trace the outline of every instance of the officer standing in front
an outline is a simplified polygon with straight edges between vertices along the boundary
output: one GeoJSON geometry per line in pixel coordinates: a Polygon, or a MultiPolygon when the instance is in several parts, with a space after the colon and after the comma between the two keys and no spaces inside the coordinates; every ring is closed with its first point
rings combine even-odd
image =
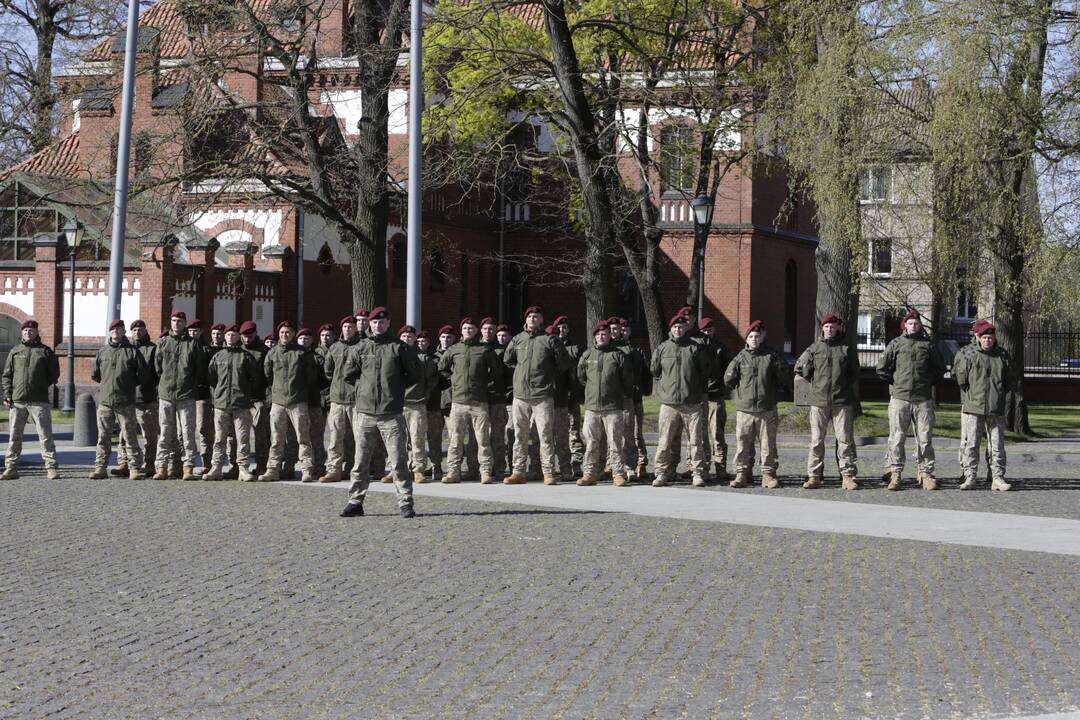
{"type": "Polygon", "coordinates": [[[3,398],[9,412],[9,443],[5,460],[5,470],[0,479],[9,480],[19,478],[18,468],[27,417],[32,418],[37,428],[41,450],[48,479],[59,478],[51,420],[51,405],[49,401],[49,388],[57,382],[59,377],[59,362],[53,350],[40,341],[38,322],[29,318],[20,325],[21,342],[9,352],[3,374],[3,398]]]}

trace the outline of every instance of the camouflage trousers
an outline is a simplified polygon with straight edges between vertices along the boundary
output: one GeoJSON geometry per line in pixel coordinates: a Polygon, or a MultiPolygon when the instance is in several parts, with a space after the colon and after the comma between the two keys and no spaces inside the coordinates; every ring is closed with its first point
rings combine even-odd
{"type": "Polygon", "coordinates": [[[267,469],[280,468],[286,456],[286,438],[292,428],[298,447],[299,462],[303,473],[310,475],[313,471],[313,460],[310,439],[309,409],[306,402],[285,406],[274,403],[270,408],[271,446],[268,454],[267,469]]]}
{"type": "Polygon", "coordinates": [[[159,420],[160,432],[156,462],[158,468],[171,468],[181,464],[193,468],[195,464],[196,446],[195,432],[196,428],[196,400],[184,400],[173,402],[159,399],[159,420]]]}
{"type": "Polygon", "coordinates": [[[407,431],[402,414],[376,416],[354,411],[353,423],[356,452],[353,469],[351,474],[350,503],[363,503],[370,483],[369,470],[372,456],[378,449],[385,446],[392,472],[399,506],[411,503],[413,491],[412,477],[407,468],[407,431]]]}
{"type": "Polygon", "coordinates": [[[136,467],[149,473],[155,466],[156,453],[159,436],[158,413],[158,405],[157,401],[145,403],[138,403],[134,405],[136,418],[144,441],[143,462],[141,466],[136,466],[129,455],[126,439],[122,433],[117,454],[118,463],[130,467],[136,467]]]}
{"type": "Polygon", "coordinates": [[[326,413],[322,407],[309,407],[309,437],[312,449],[313,472],[320,476],[325,473],[328,455],[325,439],[326,424],[326,413]]]}
{"type": "Polygon", "coordinates": [[[11,470],[17,468],[21,453],[23,436],[27,419],[32,418],[37,428],[41,453],[46,469],[57,469],[56,453],[51,421],[51,406],[47,403],[33,402],[29,403],[17,402],[9,409],[9,443],[5,460],[6,469],[11,470]]]}
{"type": "Polygon", "coordinates": [[[554,407],[553,438],[554,448],[559,474],[563,480],[572,480],[572,474],[571,427],[572,421],[569,407],[563,406],[554,407]]]}
{"type": "Polygon", "coordinates": [[[428,412],[425,401],[413,404],[405,403],[403,415],[408,433],[409,443],[409,468],[413,473],[427,474],[432,468],[428,450],[428,412]]]}
{"type": "Polygon", "coordinates": [[[933,474],[935,466],[935,455],[932,436],[935,419],[934,404],[932,400],[913,402],[892,398],[889,403],[888,409],[890,430],[889,439],[888,464],[895,477],[901,475],[905,462],[905,441],[909,425],[913,425],[916,442],[916,454],[920,473],[933,474]]]}
{"type": "Polygon", "coordinates": [[[624,465],[631,474],[635,474],[637,466],[647,464],[648,458],[643,435],[643,406],[641,402],[627,396],[624,400],[623,416],[624,420],[624,440],[622,448],[622,457],[624,465]]]}
{"type": "Polygon", "coordinates": [[[572,462],[579,465],[583,464],[585,449],[585,445],[583,435],[583,419],[582,408],[580,404],[572,402],[568,407],[569,415],[569,443],[572,462]]]}
{"type": "Polygon", "coordinates": [[[207,466],[210,461],[214,445],[214,408],[211,400],[196,400],[196,437],[198,450],[204,466],[207,466]]]}
{"type": "Polygon", "coordinates": [[[95,457],[95,467],[100,470],[107,466],[112,450],[112,433],[115,425],[119,423],[121,442],[127,446],[126,452],[131,463],[129,467],[133,469],[141,468],[143,461],[143,454],[138,441],[139,428],[134,405],[113,406],[99,405],[96,413],[98,436],[95,457]]]}
{"type": "Polygon", "coordinates": [[[983,437],[987,439],[988,469],[992,479],[1004,480],[1006,471],[1006,451],[1004,446],[1005,430],[1005,418],[1001,415],[981,415],[961,412],[961,429],[959,459],[965,480],[975,481],[978,471],[980,443],[983,437]]]}
{"type": "Polygon", "coordinates": [[[762,455],[761,466],[763,470],[769,470],[775,473],[778,468],[778,456],[776,440],[778,425],[778,414],[776,410],[752,413],[739,410],[736,414],[736,472],[748,471],[752,472],[755,461],[756,442],[760,442],[762,455]]]}
{"type": "Polygon", "coordinates": [[[535,421],[539,438],[540,462],[543,474],[555,476],[554,424],[555,407],[553,399],[549,397],[530,401],[514,398],[512,407],[514,432],[513,469],[515,473],[525,474],[528,460],[528,448],[531,423],[535,421]]]}
{"type": "Polygon", "coordinates": [[[265,469],[270,447],[270,403],[263,400],[255,400],[251,412],[252,417],[253,445],[256,461],[256,470],[260,472],[265,469]]]}
{"type": "Polygon", "coordinates": [[[229,440],[235,436],[236,450],[236,464],[237,468],[247,469],[250,452],[250,437],[252,426],[252,409],[244,409],[228,410],[214,409],[215,440],[213,449],[212,466],[216,468],[221,468],[229,458],[229,440]]]}
{"type": "Polygon", "coordinates": [[[355,444],[352,425],[353,405],[332,402],[326,417],[326,426],[329,432],[329,438],[326,447],[326,459],[325,463],[327,472],[336,472],[344,474],[347,468],[351,469],[351,460],[355,454],[355,444]]]}
{"type": "Polygon", "coordinates": [[[845,475],[849,474],[857,476],[857,454],[853,434],[854,408],[849,406],[818,407],[812,405],[809,412],[810,442],[807,464],[807,475],[812,476],[822,476],[824,472],[825,440],[830,423],[832,425],[837,447],[837,461],[840,473],[845,475]]]}
{"type": "Polygon", "coordinates": [[[710,462],[721,465],[726,467],[729,449],[726,440],[725,429],[727,418],[725,401],[721,399],[709,399],[702,408],[707,414],[708,422],[705,441],[705,460],[707,467],[710,462]]]}
{"type": "Polygon", "coordinates": [[[688,463],[691,474],[696,478],[706,476],[703,460],[704,428],[705,423],[701,404],[682,404],[676,405],[660,404],[658,420],[658,443],[654,465],[655,475],[657,479],[671,480],[678,464],[679,458],[675,449],[679,444],[684,428],[688,433],[688,463]]]}
{"type": "Polygon", "coordinates": [[[504,475],[508,466],[507,449],[507,428],[509,416],[506,405],[500,402],[487,405],[491,425],[490,434],[492,457],[492,474],[496,477],[504,475]]]}
{"type": "MultiPolygon", "coordinates": [[[[490,435],[491,431],[488,403],[462,403],[454,402],[451,407],[449,427],[449,445],[447,454],[446,469],[447,474],[460,473],[465,446],[468,442],[470,428],[475,435],[477,450],[477,463],[481,476],[491,476],[493,464],[490,435]]],[[[477,466],[470,468],[475,471],[477,466]]]]}
{"type": "Polygon", "coordinates": [[[436,474],[442,473],[443,464],[443,431],[446,423],[446,419],[441,410],[429,410],[427,417],[427,445],[429,461],[436,474]]]}
{"type": "Polygon", "coordinates": [[[582,463],[582,474],[597,477],[603,472],[602,458],[606,447],[606,463],[611,467],[612,475],[626,475],[626,470],[620,449],[624,446],[625,414],[621,409],[602,413],[586,409],[583,421],[582,428],[585,444],[585,451],[582,463]]]}

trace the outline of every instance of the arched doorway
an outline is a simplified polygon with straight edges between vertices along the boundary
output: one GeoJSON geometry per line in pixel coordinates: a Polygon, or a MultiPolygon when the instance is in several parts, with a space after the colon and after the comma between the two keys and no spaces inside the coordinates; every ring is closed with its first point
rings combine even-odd
{"type": "Polygon", "coordinates": [[[20,342],[21,334],[21,322],[15,318],[5,314],[0,314],[0,368],[5,367],[8,354],[13,347],[20,342]]]}

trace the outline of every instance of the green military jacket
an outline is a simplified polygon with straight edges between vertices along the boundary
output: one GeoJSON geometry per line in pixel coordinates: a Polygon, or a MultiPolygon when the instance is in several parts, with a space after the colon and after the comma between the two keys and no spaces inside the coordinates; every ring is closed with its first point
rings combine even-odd
{"type": "Polygon", "coordinates": [[[271,403],[284,406],[299,404],[308,405],[313,388],[317,387],[317,376],[318,370],[313,351],[302,348],[294,341],[286,345],[277,344],[269,350],[264,360],[264,374],[269,387],[269,399],[271,403]]]}
{"type": "Polygon", "coordinates": [[[362,339],[358,333],[351,340],[338,339],[326,352],[322,369],[323,375],[329,382],[328,395],[329,401],[336,404],[347,405],[353,404],[355,397],[355,385],[345,379],[345,369],[347,356],[350,350],[358,344],[362,339]]]}
{"type": "Polygon", "coordinates": [[[736,409],[745,412],[763,412],[775,410],[777,406],[777,396],[780,389],[789,386],[791,382],[790,371],[787,364],[777,352],[762,343],[755,351],[746,347],[738,353],[729,365],[725,373],[725,383],[732,393],[736,409]]]}
{"type": "Polygon", "coordinates": [[[505,366],[504,357],[506,347],[501,345],[497,341],[493,341],[488,344],[497,358],[497,375],[491,386],[491,393],[490,404],[511,404],[513,399],[512,380],[512,371],[505,366]]]}
{"type": "Polygon", "coordinates": [[[202,351],[202,355],[203,369],[201,374],[202,380],[198,385],[196,389],[196,399],[208,401],[212,399],[212,389],[207,379],[207,373],[211,359],[225,346],[217,346],[199,341],[202,351]]]}
{"type": "Polygon", "coordinates": [[[262,385],[262,372],[254,355],[242,345],[234,347],[226,346],[215,353],[208,366],[208,382],[212,392],[213,407],[218,410],[229,411],[243,410],[252,408],[255,400],[259,398],[259,391],[262,385]]]}
{"type": "Polygon", "coordinates": [[[429,398],[433,389],[437,387],[439,379],[438,363],[432,354],[421,352],[413,346],[412,350],[415,354],[420,373],[416,379],[408,385],[405,391],[404,402],[411,405],[422,403],[429,404],[429,398]]]}
{"type": "Polygon", "coordinates": [[[1010,370],[1010,355],[998,345],[986,351],[979,347],[976,340],[973,344],[962,349],[955,358],[952,373],[961,391],[962,412],[979,415],[1004,415],[1008,392],[1012,390],[1012,380],[1010,370]]]}
{"type": "Polygon", "coordinates": [[[671,337],[664,341],[653,351],[650,367],[654,380],[654,393],[661,403],[671,405],[700,404],[705,401],[707,384],[713,368],[713,364],[710,354],[703,344],[686,335],[677,340],[671,337]]]}
{"type": "Polygon", "coordinates": [[[572,368],[572,362],[562,341],[554,336],[546,334],[542,328],[534,331],[524,330],[511,340],[504,353],[504,364],[513,371],[513,393],[515,398],[527,401],[554,398],[556,387],[556,375],[572,368]]]}
{"type": "Polygon", "coordinates": [[[610,342],[602,347],[595,347],[585,351],[580,358],[576,370],[577,380],[584,389],[584,405],[587,410],[600,413],[605,413],[623,410],[625,398],[632,397],[635,387],[632,362],[626,354],[610,342]]]}
{"type": "Polygon", "coordinates": [[[492,387],[496,380],[498,372],[498,358],[490,347],[476,338],[461,341],[450,347],[439,360],[439,374],[449,380],[452,403],[489,404],[492,387]]]}
{"type": "Polygon", "coordinates": [[[566,370],[556,375],[556,379],[554,399],[556,407],[566,407],[570,405],[576,406],[581,404],[583,397],[583,388],[578,380],[577,371],[578,363],[582,355],[582,349],[580,345],[564,342],[564,346],[571,363],[566,370]]]}
{"type": "Polygon", "coordinates": [[[395,336],[388,332],[381,335],[365,338],[350,349],[346,362],[346,380],[354,382],[356,387],[355,407],[358,412],[374,416],[399,414],[403,411],[405,388],[417,380],[422,372],[415,352],[395,336]]]}
{"type": "Polygon", "coordinates": [[[651,395],[653,391],[653,377],[650,371],[649,364],[646,360],[643,352],[635,345],[626,340],[613,340],[611,344],[625,354],[631,363],[631,367],[635,382],[635,387],[633,395],[633,399],[637,402],[647,395],[651,395]]]}
{"type": "Polygon", "coordinates": [[[810,383],[808,401],[811,406],[820,407],[845,407],[855,404],[857,386],[861,369],[856,349],[849,345],[844,333],[840,333],[829,341],[822,337],[804,351],[795,365],[795,373],[810,383]]]}
{"type": "Polygon", "coordinates": [[[713,365],[707,386],[707,394],[709,399],[713,401],[720,401],[726,399],[729,393],[724,382],[724,376],[730,357],[725,347],[716,337],[709,338],[705,336],[704,346],[710,355],[713,365]]]}
{"type": "MultiPolygon", "coordinates": [[[[440,372],[438,386],[438,396],[439,398],[438,407],[444,414],[448,416],[452,402],[452,393],[450,379],[443,376],[440,372]]],[[[434,354],[438,366],[441,362],[443,356],[448,352],[450,348],[444,349],[437,349],[434,354]]]]}
{"type": "Polygon", "coordinates": [[[329,347],[319,344],[314,349],[318,370],[317,379],[319,399],[319,406],[325,411],[329,410],[330,402],[330,381],[325,372],[325,364],[331,348],[333,344],[329,347]]]}
{"type": "Polygon", "coordinates": [[[136,390],[135,402],[139,404],[157,402],[158,398],[157,388],[159,379],[156,373],[156,356],[157,346],[147,337],[144,339],[136,341],[133,345],[143,357],[145,364],[145,373],[144,380],[136,390]]]}
{"type": "Polygon", "coordinates": [[[323,406],[323,391],[329,387],[324,381],[325,376],[323,367],[325,356],[320,350],[321,345],[309,348],[305,348],[306,352],[310,354],[311,360],[315,365],[316,369],[312,383],[309,387],[308,396],[308,407],[314,409],[321,409],[323,406]]]}
{"type": "Polygon", "coordinates": [[[155,371],[158,377],[158,395],[161,400],[172,402],[197,399],[197,388],[200,382],[204,382],[205,366],[204,352],[200,346],[185,333],[179,334],[172,334],[159,341],[155,358],[155,371]]]}
{"type": "Polygon", "coordinates": [[[3,374],[3,391],[5,400],[22,403],[37,402],[50,402],[49,388],[59,380],[59,362],[53,350],[43,344],[38,339],[31,342],[22,341],[9,352],[3,374]]]}
{"type": "Polygon", "coordinates": [[[253,400],[258,401],[265,401],[267,393],[267,384],[264,372],[264,361],[268,350],[256,334],[254,342],[242,342],[243,349],[251,355],[256,362],[257,371],[253,386],[253,400]]]}
{"type": "Polygon", "coordinates": [[[427,408],[429,412],[442,412],[442,396],[444,388],[443,386],[447,384],[438,373],[438,363],[442,353],[437,350],[433,350],[426,353],[418,353],[418,359],[425,362],[427,358],[434,364],[435,370],[435,377],[434,384],[428,389],[427,398],[427,408]]]}
{"type": "Polygon", "coordinates": [[[890,385],[890,397],[911,402],[923,402],[931,399],[934,386],[944,377],[945,367],[943,356],[924,328],[914,335],[901,335],[889,343],[879,360],[876,369],[878,376],[890,385]]]}
{"type": "Polygon", "coordinates": [[[99,385],[98,401],[100,405],[111,407],[120,407],[134,405],[136,398],[136,393],[140,385],[145,381],[146,373],[145,358],[126,338],[118,343],[110,341],[97,352],[91,374],[91,379],[99,385]]]}

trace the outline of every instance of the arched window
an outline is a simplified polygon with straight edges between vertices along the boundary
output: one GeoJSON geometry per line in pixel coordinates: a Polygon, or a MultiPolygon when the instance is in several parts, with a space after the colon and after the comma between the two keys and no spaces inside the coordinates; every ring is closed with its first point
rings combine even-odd
{"type": "Polygon", "coordinates": [[[785,311],[784,334],[784,351],[790,353],[794,351],[797,329],[798,285],[797,276],[798,272],[796,263],[793,259],[789,259],[785,268],[785,288],[784,303],[785,311]]]}

